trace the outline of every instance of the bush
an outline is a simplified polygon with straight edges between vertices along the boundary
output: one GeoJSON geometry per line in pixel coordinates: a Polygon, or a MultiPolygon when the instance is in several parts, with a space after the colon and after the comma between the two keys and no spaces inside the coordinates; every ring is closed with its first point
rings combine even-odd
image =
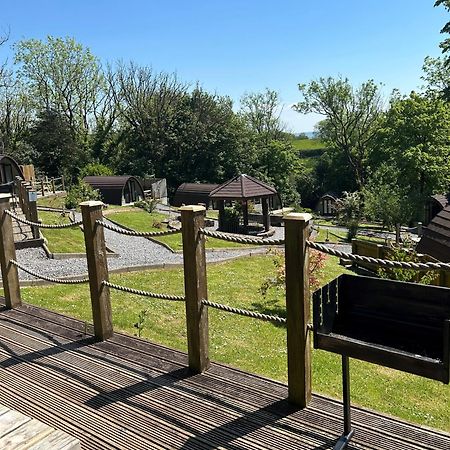
{"type": "Polygon", "coordinates": [[[142,200],[135,202],[134,201],[134,206],[142,209],[149,213],[152,213],[155,209],[158,202],[154,199],[149,199],[151,200],[142,200]]]}
{"type": "Polygon", "coordinates": [[[347,233],[347,240],[350,241],[354,238],[356,237],[358,231],[359,225],[359,220],[355,219],[350,219],[347,223],[348,230],[347,233]]]}
{"type": "Polygon", "coordinates": [[[68,191],[67,195],[65,199],[65,207],[69,209],[74,209],[78,207],[79,203],[90,200],[101,200],[101,196],[98,190],[94,189],[89,185],[83,181],[79,181],[78,184],[72,186],[68,191]]]}
{"type": "Polygon", "coordinates": [[[240,205],[237,203],[235,207],[225,207],[223,212],[222,219],[222,230],[224,231],[237,232],[239,227],[239,221],[241,213],[240,212],[240,205]]]}
{"type": "Polygon", "coordinates": [[[80,171],[79,178],[82,179],[87,176],[110,176],[114,175],[114,172],[108,167],[102,164],[96,163],[89,163],[80,171]]]}

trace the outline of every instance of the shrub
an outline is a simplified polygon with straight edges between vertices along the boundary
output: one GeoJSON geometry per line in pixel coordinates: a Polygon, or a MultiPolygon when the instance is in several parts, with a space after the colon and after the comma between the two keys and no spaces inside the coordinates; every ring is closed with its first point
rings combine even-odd
{"type": "Polygon", "coordinates": [[[150,199],[148,200],[142,200],[135,202],[134,201],[134,206],[142,209],[149,213],[152,213],[155,209],[158,202],[154,199],[150,199]]]}
{"type": "Polygon", "coordinates": [[[102,164],[98,163],[89,163],[80,171],[79,178],[82,179],[87,176],[110,176],[114,175],[114,172],[108,167],[102,164]]]}
{"type": "Polygon", "coordinates": [[[74,185],[68,190],[67,195],[65,199],[65,207],[69,209],[74,209],[78,207],[79,203],[90,200],[101,200],[101,196],[98,190],[94,189],[89,185],[83,181],[79,181],[78,184],[74,185]]]}

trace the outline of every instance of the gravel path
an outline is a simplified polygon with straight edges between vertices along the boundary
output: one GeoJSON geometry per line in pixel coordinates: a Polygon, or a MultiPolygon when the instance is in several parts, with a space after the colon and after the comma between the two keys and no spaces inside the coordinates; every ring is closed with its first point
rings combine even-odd
{"type": "MultiPolygon", "coordinates": [[[[105,229],[105,238],[107,246],[119,256],[108,258],[108,269],[116,269],[138,267],[144,266],[149,267],[165,264],[182,264],[183,258],[182,253],[174,253],[163,246],[144,238],[122,235],[112,231],[105,229]]],[[[87,276],[87,266],[85,258],[74,258],[58,260],[54,259],[48,259],[45,253],[42,249],[31,248],[16,251],[18,262],[38,273],[53,277],[87,276]]],[[[215,250],[206,252],[207,262],[225,261],[234,258],[257,253],[265,253],[268,249],[264,247],[258,248],[253,247],[230,250],[215,250]]],[[[284,238],[284,227],[275,227],[275,233],[272,237],[278,239],[284,238]]],[[[351,252],[351,245],[328,244],[332,247],[347,252],[351,252]]],[[[35,278],[19,269],[19,277],[23,280],[34,280],[35,278]]],[[[82,217],[77,214],[76,220],[82,217]]]]}
{"type": "MultiPolygon", "coordinates": [[[[182,264],[183,256],[179,253],[173,253],[163,246],[144,238],[127,236],[105,229],[105,238],[107,246],[120,256],[108,258],[108,269],[115,269],[142,266],[152,266],[164,264],[182,264]]],[[[43,249],[24,249],[16,251],[18,262],[39,273],[54,277],[63,277],[87,274],[86,258],[73,258],[60,260],[48,259],[43,249]]],[[[267,252],[265,248],[242,248],[244,249],[207,251],[207,262],[222,261],[250,254],[267,252]]],[[[19,278],[26,280],[35,278],[19,270],[19,278]]]]}

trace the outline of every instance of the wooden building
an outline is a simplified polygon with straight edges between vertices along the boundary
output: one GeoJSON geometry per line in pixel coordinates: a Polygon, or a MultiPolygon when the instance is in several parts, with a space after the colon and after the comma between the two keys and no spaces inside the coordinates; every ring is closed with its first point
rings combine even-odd
{"type": "Polygon", "coordinates": [[[425,206],[424,225],[428,225],[438,213],[440,213],[444,208],[450,204],[450,193],[446,195],[444,194],[437,194],[429,197],[426,202],[425,206]]]}
{"type": "Polygon", "coordinates": [[[130,204],[144,199],[144,191],[140,182],[135,176],[89,176],[84,178],[83,181],[90,185],[92,188],[97,189],[100,193],[104,202],[108,204],[121,205],[130,204]]]}
{"type": "Polygon", "coordinates": [[[336,211],[336,202],[339,198],[336,194],[328,192],[330,193],[326,193],[320,198],[316,209],[318,213],[323,216],[331,216],[335,215],[336,211]]]}
{"type": "Polygon", "coordinates": [[[12,183],[15,179],[16,175],[24,179],[24,175],[20,167],[16,161],[11,157],[7,155],[2,154],[0,157],[0,192],[4,193],[11,192],[12,183]]]}
{"type": "Polygon", "coordinates": [[[193,205],[202,204],[207,207],[212,206],[213,201],[210,197],[210,193],[220,185],[216,184],[192,183],[183,183],[178,187],[176,191],[173,199],[171,203],[173,206],[178,207],[185,205],[193,205]]]}
{"type": "Polygon", "coordinates": [[[444,262],[450,262],[450,205],[448,205],[442,209],[424,229],[422,237],[417,246],[417,252],[429,255],[438,260],[444,262]]]}
{"type": "Polygon", "coordinates": [[[219,211],[219,229],[223,229],[223,219],[225,202],[236,201],[241,201],[243,212],[243,232],[247,233],[249,224],[248,201],[257,199],[261,199],[262,206],[263,224],[265,231],[269,230],[270,226],[269,203],[269,199],[276,197],[279,199],[279,195],[276,189],[262,181],[245,174],[241,174],[226,182],[219,186],[210,193],[209,197],[214,200],[218,201],[219,211]]]}

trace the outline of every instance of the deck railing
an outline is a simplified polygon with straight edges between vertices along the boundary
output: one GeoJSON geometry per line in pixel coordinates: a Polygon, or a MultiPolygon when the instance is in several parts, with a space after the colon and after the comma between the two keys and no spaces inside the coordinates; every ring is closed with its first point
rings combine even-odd
{"type": "Polygon", "coordinates": [[[12,219],[21,220],[10,211],[10,195],[0,194],[0,259],[6,307],[11,309],[21,305],[20,287],[18,273],[19,268],[39,278],[56,283],[89,283],[95,336],[99,341],[112,337],[113,329],[110,288],[141,295],[171,301],[184,301],[186,306],[186,321],[189,368],[196,373],[201,373],[209,368],[209,334],[208,309],[213,308],[257,319],[287,324],[288,395],[290,402],[305,408],[311,399],[311,341],[309,271],[309,252],[311,248],[346,259],[371,263],[387,267],[397,267],[421,270],[450,270],[450,264],[440,263],[408,263],[384,260],[346,253],[308,241],[312,215],[291,213],[284,216],[285,236],[283,240],[238,236],[210,231],[204,228],[206,209],[201,206],[187,206],[180,208],[182,226],[180,230],[144,233],[122,229],[104,221],[102,213],[103,203],[98,201],[81,202],[82,220],[68,225],[47,225],[27,220],[25,222],[37,227],[63,228],[83,224],[88,271],[88,278],[57,279],[31,271],[17,262],[13,238],[12,219]],[[283,245],[285,250],[286,278],[286,318],[268,315],[216,303],[208,299],[205,241],[207,237],[255,245],[283,245]],[[184,269],[184,296],[148,292],[119,285],[109,282],[104,228],[124,234],[139,237],[153,237],[166,234],[182,233],[184,269]]]}

